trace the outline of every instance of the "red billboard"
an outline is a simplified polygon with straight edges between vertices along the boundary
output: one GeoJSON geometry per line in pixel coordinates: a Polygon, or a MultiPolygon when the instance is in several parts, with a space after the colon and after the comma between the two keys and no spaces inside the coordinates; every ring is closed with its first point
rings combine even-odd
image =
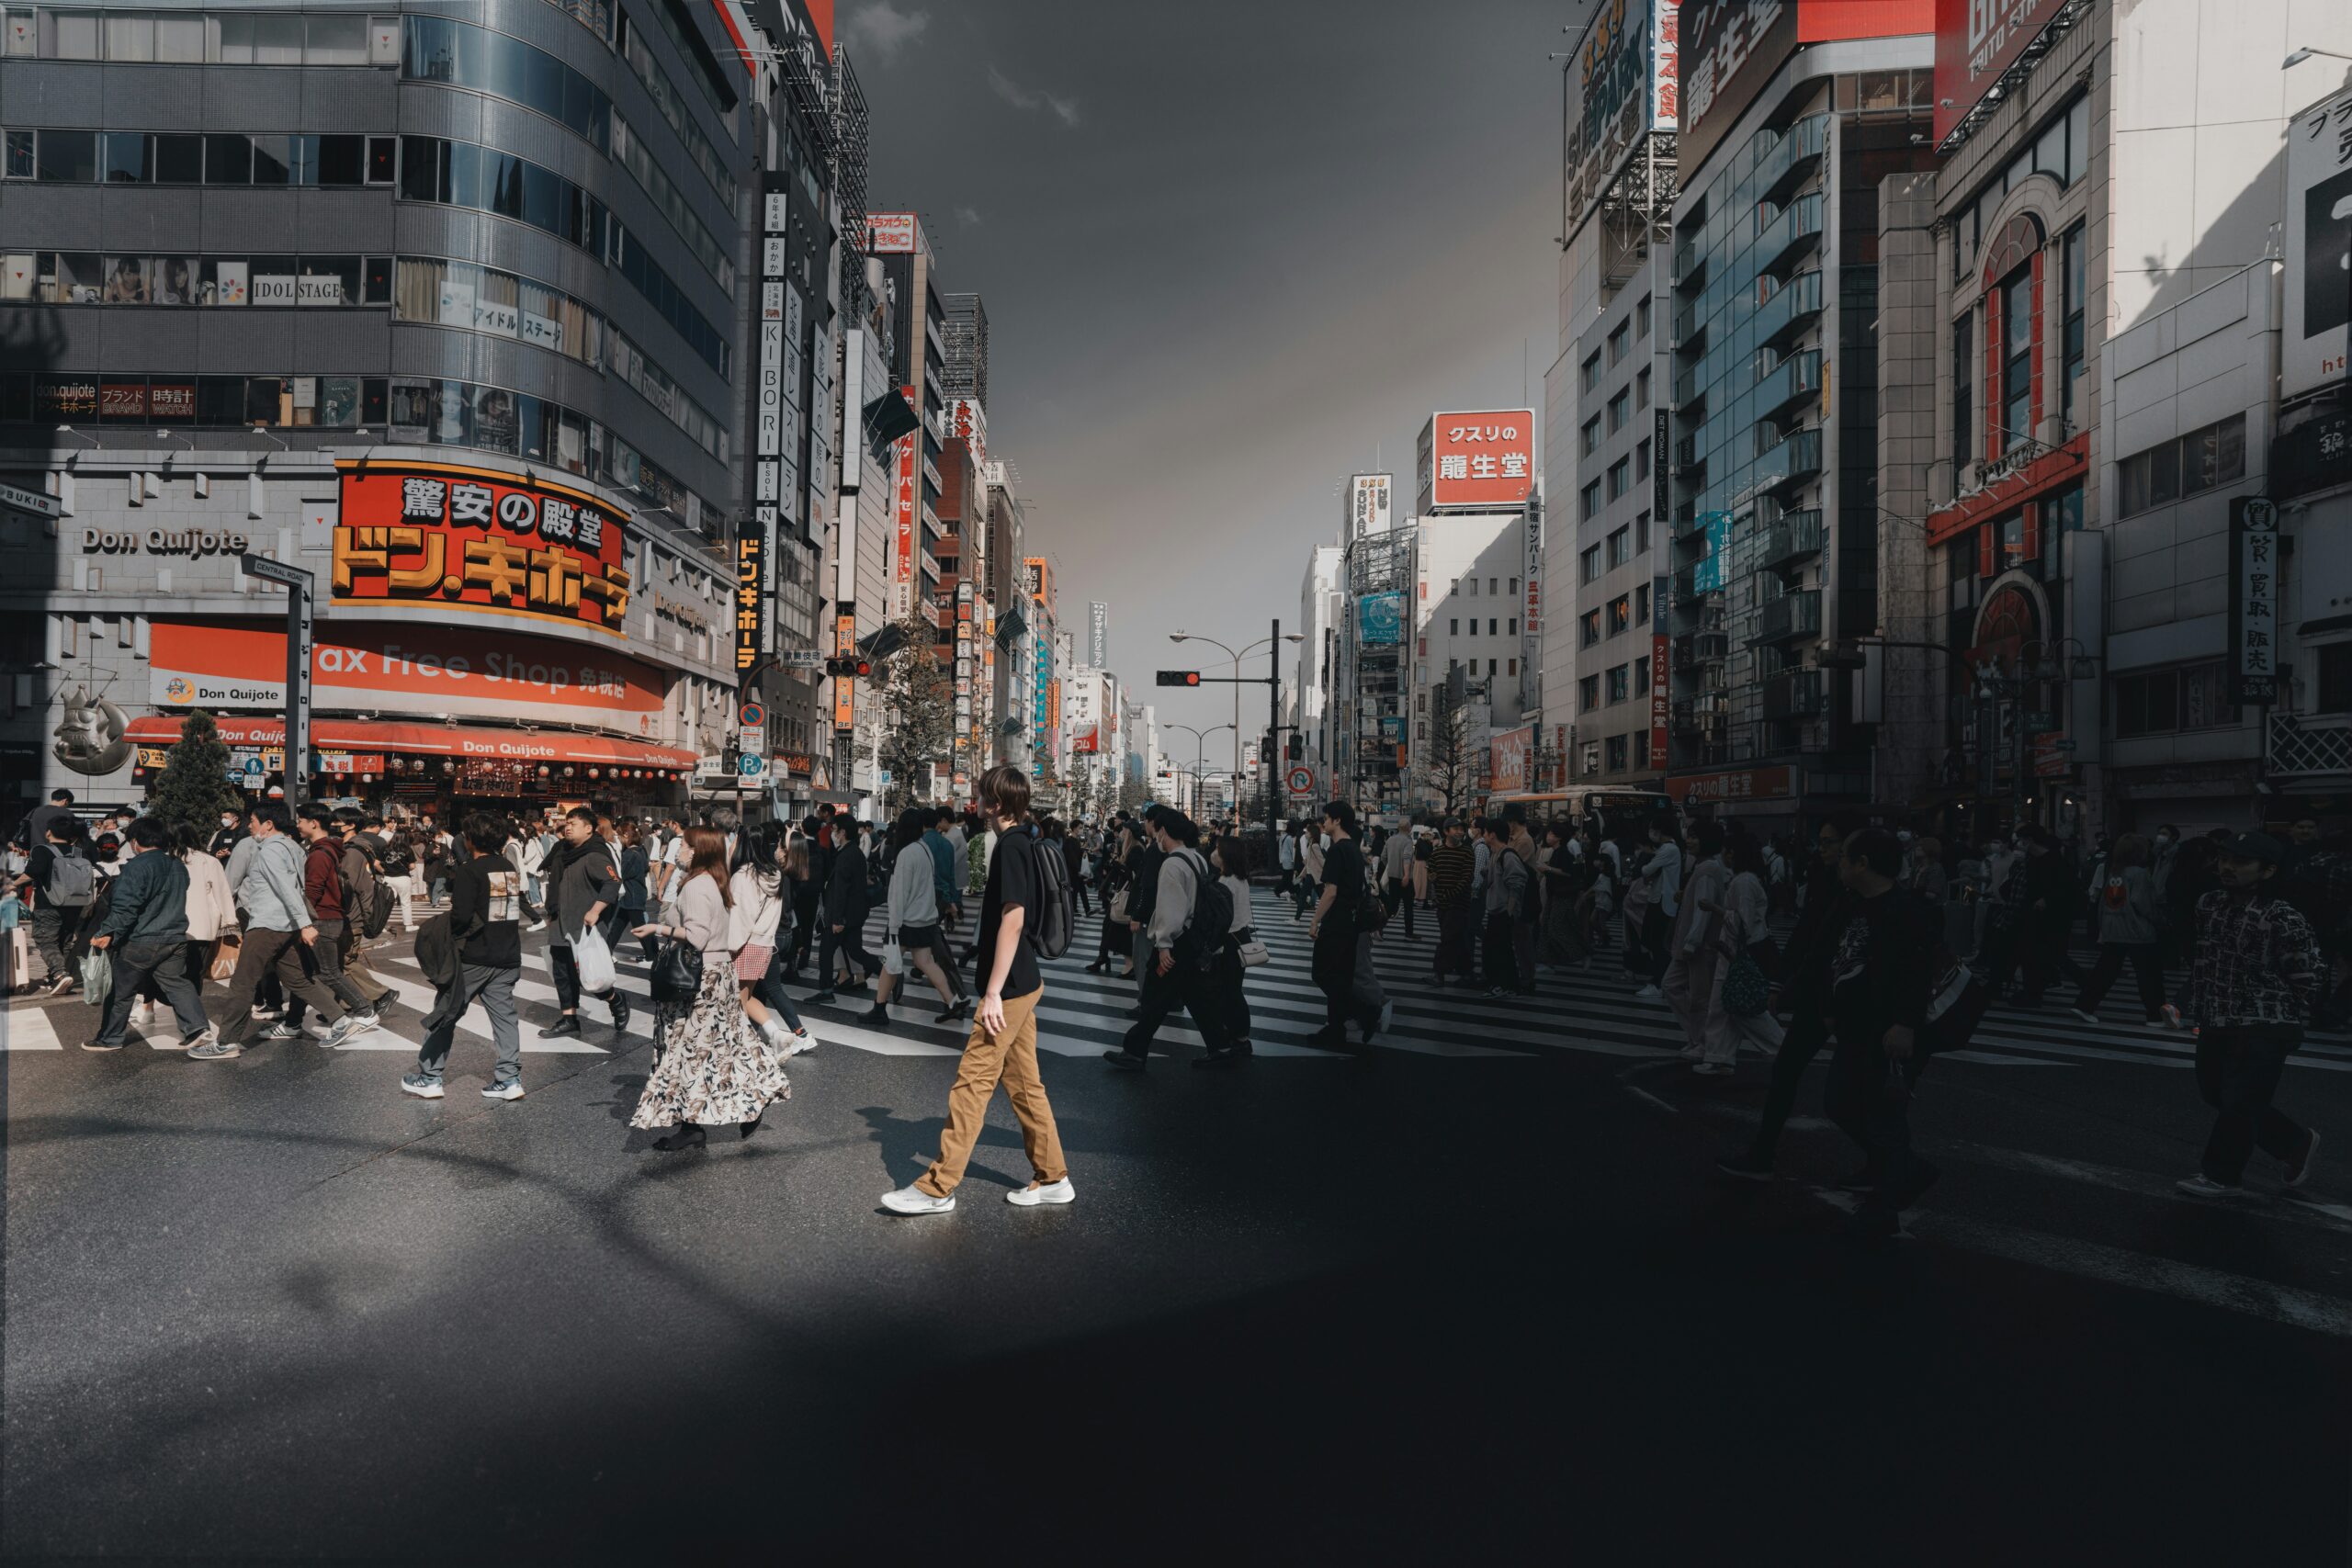
{"type": "Polygon", "coordinates": [[[1483,412],[1440,412],[1433,414],[1420,442],[1421,491],[1434,507],[1519,506],[1530,491],[1533,482],[1535,415],[1530,409],[1483,412]]]}
{"type": "Polygon", "coordinates": [[[1695,185],[1699,168],[1752,104],[1777,70],[1802,46],[1829,41],[1927,34],[1933,30],[1939,0],[1684,0],[1679,16],[1679,111],[1678,146],[1679,174],[1687,189],[1695,185]]]}
{"type": "Polygon", "coordinates": [[[1934,139],[1939,147],[1970,115],[1986,93],[2065,5],[2065,0],[1935,0],[1934,139]]]}
{"type": "Polygon", "coordinates": [[[632,583],[620,519],[609,505],[585,491],[539,479],[522,480],[503,472],[437,464],[379,465],[342,460],[340,513],[332,538],[332,602],[337,605],[398,606],[425,604],[590,626],[620,637],[632,583]]]}

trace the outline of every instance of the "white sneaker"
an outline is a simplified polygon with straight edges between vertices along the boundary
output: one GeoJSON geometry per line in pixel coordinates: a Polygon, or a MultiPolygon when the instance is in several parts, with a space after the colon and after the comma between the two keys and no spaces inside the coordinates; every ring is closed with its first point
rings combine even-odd
{"type": "Polygon", "coordinates": [[[1662,991],[1656,985],[1645,985],[1634,993],[1635,999],[1653,1001],[1662,999],[1662,991]]]}
{"type": "Polygon", "coordinates": [[[1027,1187],[1008,1192],[1007,1201],[1017,1206],[1066,1205],[1074,1201],[1074,1188],[1069,1179],[1066,1178],[1052,1183],[1034,1182],[1027,1187]]]}
{"type": "Polygon", "coordinates": [[[532,922],[526,926],[526,931],[529,932],[536,932],[546,929],[548,922],[542,919],[532,922]]]}
{"type": "Polygon", "coordinates": [[[1390,1031],[1394,1014],[1394,1001],[1383,1002],[1377,1023],[1377,1032],[1385,1034],[1390,1031]]]}
{"type": "Polygon", "coordinates": [[[141,1025],[150,1022],[153,1017],[153,1004],[150,1000],[142,998],[134,1003],[130,1016],[130,1022],[141,1025]]]}
{"type": "Polygon", "coordinates": [[[519,1079],[501,1084],[494,1083],[484,1088],[481,1092],[484,1099],[506,1101],[520,1100],[525,1097],[525,1089],[519,1079]]]}
{"type": "Polygon", "coordinates": [[[302,1032],[315,1039],[327,1040],[333,1032],[329,1026],[313,1017],[300,1026],[302,1032]]]}
{"type": "Polygon", "coordinates": [[[2185,1195],[2211,1200],[2230,1201],[2246,1201],[2256,1196],[2243,1186],[2217,1182],[2199,1172],[2177,1180],[2175,1184],[2177,1190],[2185,1195]]]}
{"type": "Polygon", "coordinates": [[[817,1037],[804,1028],[796,1033],[787,1033],[786,1057],[814,1051],[819,1043],[817,1037]]]}
{"type": "Polygon", "coordinates": [[[946,1213],[955,1209],[956,1201],[954,1196],[933,1197],[910,1185],[884,1194],[880,1200],[881,1205],[894,1213],[915,1214],[946,1213]]]}

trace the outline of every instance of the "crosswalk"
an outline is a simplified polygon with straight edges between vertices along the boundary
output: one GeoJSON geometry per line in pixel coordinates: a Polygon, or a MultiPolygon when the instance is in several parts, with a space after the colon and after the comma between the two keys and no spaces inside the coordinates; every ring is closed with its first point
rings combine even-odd
{"type": "MultiPolygon", "coordinates": [[[[1373,942],[1374,970],[1395,1007],[1390,1024],[1376,1043],[1384,1051],[1462,1061],[1496,1061],[1566,1052],[1638,1059],[1671,1056],[1683,1043],[1665,1004],[1639,999],[1614,951],[1602,953],[1584,970],[1545,969],[1532,996],[1488,998],[1479,987],[1438,987],[1431,976],[1436,922],[1423,910],[1409,936],[1398,919],[1373,942]]],[[[2056,1068],[2096,1063],[2186,1070],[2194,1063],[2190,1036],[2123,1023],[2083,1024],[2055,1006],[2037,1011],[1996,1004],[1968,1047],[1950,1059],[2003,1068],[2056,1068]]],[[[1253,894],[1253,919],[1272,960],[1246,976],[1254,1047],[1260,1057],[1334,1060],[1340,1055],[1309,1043],[1326,1019],[1322,994],[1310,978],[1311,945],[1289,902],[1267,888],[1253,894]]],[[[1085,972],[1098,949],[1100,913],[1081,918],[1070,953],[1045,965],[1047,993],[1039,1010],[1041,1050],[1086,1056],[1121,1043],[1137,992],[1133,981],[1085,972]]],[[[883,1055],[947,1055],[960,1051],[967,1028],[935,1022],[936,998],[917,979],[887,1032],[858,1023],[867,998],[804,1010],[822,1040],[883,1055]]],[[[540,1055],[601,1055],[616,1045],[598,1001],[583,1004],[584,1038],[540,1039],[537,1031],[558,1014],[546,950],[528,952],[515,993],[525,1020],[524,1051],[540,1055]]],[[[371,954],[376,971],[392,987],[401,1005],[382,1028],[353,1041],[347,1051],[413,1052],[434,992],[403,942],[371,954]]],[[[20,1001],[0,1020],[0,1051],[56,1051],[76,1042],[61,1038],[53,1010],[20,1001]]],[[[634,943],[625,943],[616,964],[621,987],[639,1008],[631,1036],[641,1042],[651,1018],[647,970],[634,943]]],[[[2297,1070],[2352,1072],[2352,1044],[2322,1036],[2291,1059],[2297,1070]]],[[[1162,1027],[1156,1040],[1161,1047],[1199,1049],[1203,1041],[1181,1013],[1162,1027]]],[[[488,1023],[476,1008],[459,1024],[460,1039],[489,1040],[488,1023]]],[[[879,951],[882,931],[878,914],[866,932],[868,950],[879,951]]],[[[156,1048],[175,1045],[167,1021],[158,1018],[156,1048]]]]}

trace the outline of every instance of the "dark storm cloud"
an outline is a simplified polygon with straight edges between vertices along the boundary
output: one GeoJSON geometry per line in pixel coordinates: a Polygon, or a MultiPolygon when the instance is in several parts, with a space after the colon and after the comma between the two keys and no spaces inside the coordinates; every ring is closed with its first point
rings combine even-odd
{"type": "MultiPolygon", "coordinates": [[[[990,443],[1026,475],[1032,549],[1057,557],[1066,620],[1082,627],[1087,600],[1110,602],[1113,664],[1148,701],[1151,669],[1175,660],[1165,634],[1180,626],[1239,646],[1295,617],[1306,550],[1338,525],[1338,482],[1379,459],[1410,494],[1413,438],[1432,408],[1508,406],[1537,397],[1556,341],[1559,70],[1544,59],[1583,5],[1292,0],[1179,5],[1013,0],[967,7],[869,0],[844,6],[842,22],[874,113],[872,207],[918,209],[940,257],[943,288],[983,294],[991,322],[990,443]]],[[[1202,725],[1231,718],[1223,690],[1160,703],[1163,716],[1202,725]]],[[[1245,724],[1262,724],[1262,692],[1250,694],[1245,724]]]]}

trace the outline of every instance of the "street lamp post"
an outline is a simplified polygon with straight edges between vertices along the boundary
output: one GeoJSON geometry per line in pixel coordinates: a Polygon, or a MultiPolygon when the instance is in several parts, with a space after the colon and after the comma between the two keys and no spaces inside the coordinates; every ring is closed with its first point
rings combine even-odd
{"type": "MultiPolygon", "coordinates": [[[[1170,723],[1165,728],[1193,733],[1196,739],[1196,760],[1194,773],[1196,779],[1202,777],[1204,767],[1204,750],[1205,736],[1227,728],[1235,729],[1238,743],[1238,725],[1220,725],[1204,730],[1182,724],[1170,723]]],[[[1237,711],[1238,701],[1238,690],[1237,685],[1236,692],[1237,711]]]]}

